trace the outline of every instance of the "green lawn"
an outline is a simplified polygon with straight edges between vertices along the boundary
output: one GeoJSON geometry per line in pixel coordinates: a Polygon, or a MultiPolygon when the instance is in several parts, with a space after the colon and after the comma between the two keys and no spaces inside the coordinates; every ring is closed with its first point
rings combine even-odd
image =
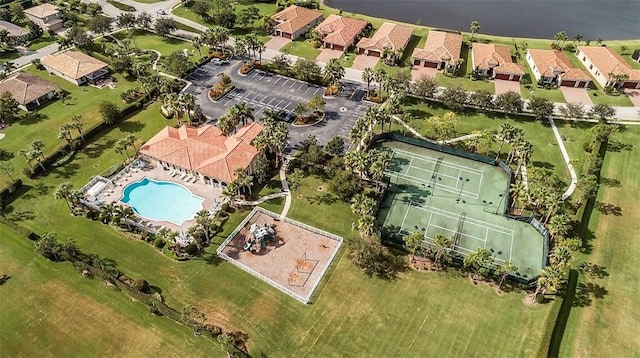
{"type": "Polygon", "coordinates": [[[436,75],[436,80],[438,85],[446,87],[458,87],[462,88],[467,91],[475,92],[482,89],[490,92],[495,94],[495,87],[493,82],[486,81],[482,80],[474,80],[470,78],[458,77],[450,77],[443,75],[440,71],[436,75]]]}
{"type": "Polygon", "coordinates": [[[0,51],[0,64],[4,64],[5,63],[21,57],[21,54],[17,51],[0,51]]]}
{"type": "MultiPolygon", "coordinates": [[[[114,142],[133,130],[140,141],[148,139],[168,122],[158,115],[155,105],[110,131],[106,131],[96,144],[78,154],[72,162],[35,181],[27,181],[25,192],[8,207],[8,217],[24,227],[40,233],[55,230],[63,238],[72,237],[83,251],[96,253],[116,260],[119,268],[132,277],[143,278],[161,289],[168,304],[178,308],[192,303],[224,328],[248,332],[250,352],[256,356],[292,356],[311,355],[326,356],[363,355],[367,356],[448,355],[474,355],[479,345],[483,345],[483,354],[499,356],[518,354],[526,357],[534,354],[541,337],[541,327],[549,307],[545,305],[533,308],[523,306],[521,291],[498,296],[490,287],[471,285],[468,278],[447,274],[405,272],[395,281],[384,281],[363,276],[344,254],[339,255],[311,305],[303,305],[228,263],[206,257],[185,262],[172,261],[145,243],[124,237],[111,227],[83,218],[70,216],[63,200],[53,200],[52,192],[61,182],[70,181],[76,187],[83,185],[90,176],[123,159],[113,149],[114,142]]],[[[355,234],[350,224],[355,220],[348,203],[323,204],[317,197],[326,194],[327,186],[318,178],[307,178],[300,191],[302,198],[294,198],[289,217],[349,238],[355,234]]],[[[220,242],[241,221],[248,211],[244,210],[233,213],[214,242],[220,242]]],[[[162,320],[146,313],[129,312],[113,299],[115,309],[135,322],[143,317],[152,320],[162,320]]],[[[97,330],[83,330],[87,343],[104,332],[97,330]]],[[[29,342],[29,350],[45,349],[49,341],[29,342]]],[[[184,354],[199,355],[198,350],[185,349],[184,354]]],[[[129,342],[120,340],[121,349],[127,349],[129,342]]],[[[59,275],[79,277],[76,272],[68,272],[59,275]]],[[[18,336],[15,343],[17,347],[28,342],[20,342],[18,336]]],[[[5,329],[11,332],[13,327],[5,323],[5,329]]],[[[64,322],[54,327],[60,331],[64,322]]]]}
{"type": "MultiPolygon", "coordinates": [[[[113,35],[120,40],[127,38],[131,38],[132,40],[132,45],[142,49],[153,49],[159,51],[164,57],[176,51],[182,51],[186,48],[191,53],[197,54],[192,44],[192,43],[177,39],[171,38],[167,38],[142,30],[135,30],[131,37],[129,37],[126,31],[119,32],[113,35]]],[[[204,53],[206,53],[206,46],[200,50],[204,53]]]]}
{"type": "MultiPolygon", "coordinates": [[[[487,129],[498,129],[502,123],[507,122],[513,126],[522,129],[525,133],[525,139],[532,143],[534,147],[530,162],[533,166],[548,167],[556,170],[559,176],[564,179],[567,185],[570,181],[570,176],[565,164],[550,127],[547,122],[542,122],[523,117],[507,117],[487,115],[483,113],[463,113],[457,115],[456,133],[460,136],[487,129]]],[[[433,116],[441,116],[450,111],[438,104],[423,104],[410,97],[403,106],[405,113],[416,118],[407,123],[425,137],[431,135],[425,120],[433,116]]],[[[412,136],[405,129],[394,121],[392,130],[407,135],[412,136]]],[[[490,148],[489,155],[494,157],[500,144],[496,143],[490,148]]],[[[509,145],[504,145],[502,152],[504,156],[509,150],[509,145]]]]}
{"type": "Polygon", "coordinates": [[[565,98],[560,89],[546,89],[543,87],[539,87],[530,67],[525,59],[520,63],[525,71],[525,75],[523,80],[520,85],[522,98],[526,99],[530,99],[534,96],[545,98],[555,103],[562,103],[566,102],[565,98]],[[530,84],[527,85],[523,84],[522,82],[526,82],[530,84]]]}
{"type": "MultiPolygon", "coordinates": [[[[556,125],[561,135],[565,138],[564,141],[565,146],[572,161],[579,163],[583,163],[588,153],[585,151],[583,146],[586,141],[590,140],[589,130],[594,124],[587,122],[578,122],[555,120],[556,125]]],[[[579,166],[575,165],[573,166],[577,171],[579,166]]],[[[580,175],[579,171],[577,175],[580,175]]]]}
{"type": "Polygon", "coordinates": [[[42,356],[44,351],[48,356],[150,356],[165,355],[180,356],[188,352],[190,356],[203,357],[222,352],[210,341],[194,337],[192,331],[168,319],[151,315],[145,305],[133,301],[121,292],[105,287],[100,279],[86,279],[68,263],[52,263],[36,253],[31,242],[8,227],[0,225],[3,242],[0,246],[0,272],[12,277],[1,287],[3,308],[0,312],[0,342],[4,356],[42,356]]]}
{"type": "Polygon", "coordinates": [[[164,0],[134,0],[135,2],[148,4],[155,3],[163,1],[164,0]]]}
{"type": "Polygon", "coordinates": [[[297,40],[292,41],[285,45],[280,51],[284,53],[308,59],[314,59],[320,54],[321,50],[314,48],[311,40],[307,40],[303,37],[297,40]]]}
{"type": "Polygon", "coordinates": [[[28,49],[32,51],[36,51],[42,48],[55,43],[59,40],[59,36],[56,35],[52,36],[43,35],[43,37],[29,44],[28,49]]]}
{"type": "MultiPolygon", "coordinates": [[[[0,141],[0,146],[16,155],[11,161],[14,167],[14,174],[19,175],[28,164],[23,157],[16,156],[20,149],[26,148],[31,141],[37,139],[42,140],[45,145],[44,154],[49,155],[67,142],[56,138],[61,125],[70,121],[74,115],[81,115],[85,123],[85,131],[101,122],[102,118],[97,108],[100,102],[107,101],[115,103],[122,108],[124,104],[119,95],[128,89],[137,87],[136,81],[130,81],[118,74],[113,75],[116,80],[116,89],[104,88],[100,89],[89,86],[77,86],[59,77],[50,75],[43,71],[39,71],[31,66],[26,71],[54,83],[69,93],[65,105],[59,99],[49,102],[39,109],[37,113],[43,116],[41,120],[19,120],[2,131],[7,135],[0,141]]],[[[77,132],[72,133],[77,137],[77,132]]]]}
{"type": "Polygon", "coordinates": [[[352,66],[355,59],[356,55],[353,51],[348,51],[348,52],[342,55],[339,59],[339,60],[341,64],[344,68],[348,68],[352,66]]]}
{"type": "Polygon", "coordinates": [[[640,134],[640,127],[629,126],[619,133],[613,135],[611,139],[614,148],[608,151],[604,161],[601,184],[597,199],[601,205],[596,204],[588,227],[587,240],[590,254],[582,256],[582,260],[602,267],[603,275],[581,275],[581,279],[559,352],[559,356],[568,357],[590,356],[597,357],[635,357],[640,351],[640,342],[637,335],[637,329],[640,325],[640,312],[636,309],[640,304],[640,297],[637,291],[640,281],[637,269],[639,265],[640,245],[638,238],[638,217],[640,217],[640,208],[637,204],[637,199],[640,195],[640,151],[637,145],[637,139],[640,134]]]}
{"type": "Polygon", "coordinates": [[[603,91],[595,90],[588,90],[589,96],[594,104],[608,104],[614,107],[633,107],[633,103],[631,101],[626,95],[622,94],[615,96],[605,94],[603,91]]]}

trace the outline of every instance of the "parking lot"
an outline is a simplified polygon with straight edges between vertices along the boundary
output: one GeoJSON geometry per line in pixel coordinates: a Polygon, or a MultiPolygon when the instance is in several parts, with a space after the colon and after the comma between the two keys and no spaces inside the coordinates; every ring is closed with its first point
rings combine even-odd
{"type": "MultiPolygon", "coordinates": [[[[193,83],[186,91],[195,95],[204,113],[214,124],[216,119],[224,115],[229,107],[244,101],[254,108],[254,117],[259,120],[266,109],[291,112],[298,103],[307,102],[313,95],[322,96],[326,88],[293,79],[256,70],[245,76],[238,75],[237,71],[241,64],[237,61],[231,61],[231,64],[223,65],[206,64],[184,78],[193,83]],[[208,91],[222,73],[229,75],[236,88],[224,97],[213,103],[208,97],[208,91]]],[[[340,96],[333,99],[325,99],[325,120],[315,125],[304,127],[289,125],[290,133],[290,138],[287,150],[292,150],[309,135],[315,135],[322,146],[335,136],[342,136],[348,143],[348,134],[356,119],[361,116],[369,105],[361,100],[363,90],[355,84],[346,83],[340,96]]]]}

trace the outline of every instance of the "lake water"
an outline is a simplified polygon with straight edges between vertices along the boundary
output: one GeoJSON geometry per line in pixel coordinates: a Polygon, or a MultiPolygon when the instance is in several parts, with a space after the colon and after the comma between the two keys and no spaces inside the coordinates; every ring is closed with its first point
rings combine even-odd
{"type": "Polygon", "coordinates": [[[640,0],[520,0],[499,1],[495,0],[326,0],[327,5],[344,10],[347,13],[352,12],[416,24],[455,30],[469,31],[469,26],[472,20],[479,21],[481,28],[480,33],[512,37],[551,38],[559,31],[565,31],[570,39],[577,34],[582,35],[584,40],[591,39],[640,39],[640,0]]]}

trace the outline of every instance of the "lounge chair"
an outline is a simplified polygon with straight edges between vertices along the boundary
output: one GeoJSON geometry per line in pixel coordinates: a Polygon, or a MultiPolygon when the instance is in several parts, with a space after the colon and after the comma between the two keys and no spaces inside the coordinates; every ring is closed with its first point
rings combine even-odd
{"type": "Polygon", "coordinates": [[[181,180],[185,179],[184,178],[187,174],[186,172],[183,172],[179,178],[181,180]]]}

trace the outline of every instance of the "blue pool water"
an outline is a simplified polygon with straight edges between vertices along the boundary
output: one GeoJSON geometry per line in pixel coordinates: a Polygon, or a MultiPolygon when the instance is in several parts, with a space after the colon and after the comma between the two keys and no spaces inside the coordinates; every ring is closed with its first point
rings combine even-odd
{"type": "Polygon", "coordinates": [[[181,226],[184,222],[193,218],[197,212],[203,209],[203,203],[204,199],[193,194],[190,190],[183,186],[175,183],[162,181],[156,181],[145,177],[143,180],[129,184],[124,188],[122,197],[120,201],[130,206],[137,213],[141,216],[150,219],[160,221],[168,221],[181,226]]]}

